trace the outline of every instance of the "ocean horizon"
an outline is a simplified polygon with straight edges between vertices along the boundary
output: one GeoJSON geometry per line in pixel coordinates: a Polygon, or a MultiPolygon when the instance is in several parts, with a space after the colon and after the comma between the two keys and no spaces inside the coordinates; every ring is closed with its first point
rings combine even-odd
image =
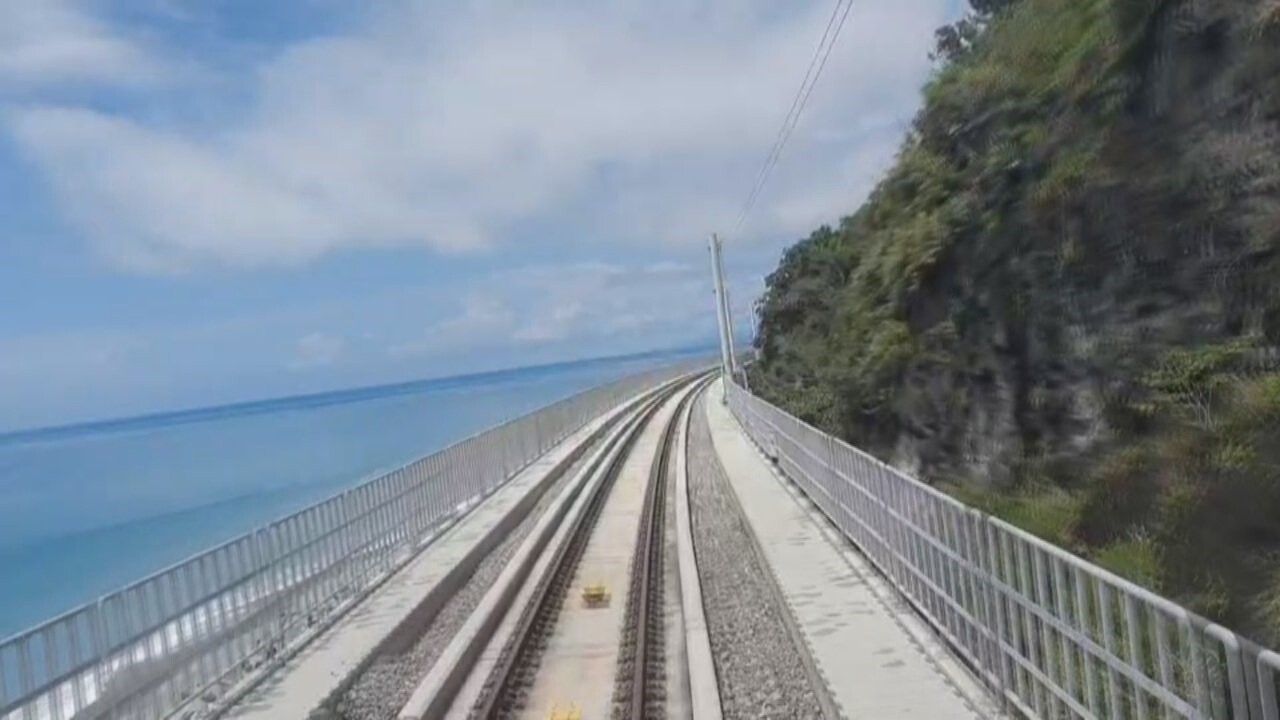
{"type": "Polygon", "coordinates": [[[694,356],[715,349],[709,346],[652,351],[622,355],[587,358],[452,375],[445,375],[402,381],[222,403],[204,406],[147,412],[123,416],[78,420],[48,425],[0,430],[0,444],[58,438],[91,432],[125,430],[157,424],[176,424],[220,417],[293,408],[314,407],[360,399],[411,393],[515,376],[550,369],[565,369],[624,361],[637,361],[652,357],[661,359],[694,356]]]}
{"type": "Polygon", "coordinates": [[[290,396],[0,433],[0,638],[8,636],[289,513],[505,421],[610,380],[707,351],[698,348],[589,359],[290,396]]]}

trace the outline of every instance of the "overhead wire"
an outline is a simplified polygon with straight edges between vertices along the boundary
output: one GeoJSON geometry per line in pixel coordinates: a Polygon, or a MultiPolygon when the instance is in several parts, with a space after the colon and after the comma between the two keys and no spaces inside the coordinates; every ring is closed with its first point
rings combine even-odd
{"type": "Polygon", "coordinates": [[[746,202],[735,223],[735,229],[740,225],[749,208],[754,202],[771,167],[775,164],[793,117],[797,115],[797,110],[814,71],[821,59],[822,52],[839,17],[841,8],[847,0],[838,0],[833,7],[822,36],[812,56],[801,83],[784,118],[764,163],[756,176],[746,202]]]}
{"type": "Polygon", "coordinates": [[[772,171],[776,166],[823,71],[853,6],[853,0],[837,0],[822,36],[768,155],[733,225],[734,233],[739,230],[756,205],[772,171]]]}

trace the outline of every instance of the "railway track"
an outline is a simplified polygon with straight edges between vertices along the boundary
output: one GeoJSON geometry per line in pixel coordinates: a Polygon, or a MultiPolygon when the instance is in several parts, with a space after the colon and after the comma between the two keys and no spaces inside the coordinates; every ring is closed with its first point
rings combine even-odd
{"type": "Polygon", "coordinates": [[[767,569],[711,445],[703,406],[712,377],[706,374],[673,382],[636,401],[580,455],[578,462],[554,481],[532,511],[482,565],[481,583],[460,588],[467,609],[448,614],[455,624],[445,632],[433,626],[411,643],[430,648],[419,663],[396,664],[413,686],[373,703],[379,687],[368,685],[363,707],[377,707],[373,712],[335,714],[343,720],[601,720],[724,720],[728,718],[836,718],[840,714],[827,700],[822,679],[810,668],[780,592],[769,584],[767,569]]]}
{"type": "MultiPolygon", "coordinates": [[[[323,699],[286,702],[243,707],[255,717],[307,717],[311,720],[538,719],[552,720],[621,719],[755,720],[759,718],[833,720],[843,715],[811,652],[812,638],[829,636],[835,614],[821,606],[814,621],[812,571],[828,572],[829,559],[810,566],[793,548],[790,518],[776,516],[759,472],[745,466],[725,410],[710,403],[710,373],[675,380],[627,400],[501,491],[495,502],[477,507],[479,521],[447,539],[384,596],[390,600],[351,617],[387,624],[383,606],[394,608],[395,626],[376,635],[344,632],[298,675],[312,686],[326,682],[323,699]],[[787,594],[769,554],[789,552],[783,571],[801,573],[798,593],[787,594]],[[340,664],[358,656],[345,650],[374,639],[378,644],[347,670],[340,664]]],[[[867,616],[866,602],[856,601],[851,612],[867,616]]],[[[905,665],[895,659],[880,666],[888,671],[905,665]]]]}
{"type": "Polygon", "coordinates": [[[476,720],[624,720],[837,717],[796,636],[780,593],[767,582],[768,571],[710,445],[703,403],[713,377],[706,374],[676,380],[632,401],[591,437],[573,449],[573,460],[547,476],[540,491],[525,498],[529,511],[509,527],[468,578],[456,585],[432,616],[396,635],[396,647],[413,649],[377,656],[336,700],[326,702],[312,720],[421,720],[442,718],[476,720]]]}
{"type": "Polygon", "coordinates": [[[650,473],[632,568],[625,627],[619,654],[617,680],[614,697],[613,717],[620,720],[665,717],[666,687],[664,645],[664,547],[666,499],[671,483],[670,471],[674,463],[682,461],[673,454],[677,431],[698,393],[701,383],[693,391],[680,397],[674,412],[664,428],[650,473]]]}
{"type": "MultiPolygon", "coordinates": [[[[651,463],[629,583],[624,623],[620,631],[613,695],[613,718],[640,718],[654,716],[646,712],[647,707],[660,714],[665,685],[659,646],[664,633],[661,605],[663,589],[661,580],[663,511],[672,441],[678,422],[699,382],[680,388],[675,388],[646,407],[624,441],[625,450],[614,457],[605,479],[552,562],[554,568],[526,608],[484,692],[469,716],[476,719],[497,720],[517,717],[526,710],[528,689],[536,680],[542,653],[556,629],[558,615],[567,601],[586,548],[591,541],[601,512],[639,438],[667,403],[675,401],[675,407],[661,429],[661,438],[651,463]]],[[[570,702],[563,712],[571,716],[576,706],[570,702]]]]}
{"type": "MultiPolygon", "coordinates": [[[[496,580],[489,573],[482,597],[446,646],[438,652],[395,718],[406,720],[429,718],[639,718],[666,718],[671,674],[689,672],[689,663],[681,659],[671,668],[666,650],[673,637],[682,647],[688,639],[684,628],[671,628],[664,611],[672,596],[679,605],[696,598],[696,617],[701,617],[701,596],[697,590],[668,596],[667,561],[675,562],[667,509],[674,468],[684,471],[683,438],[693,400],[711,379],[704,374],[669,384],[638,404],[584,458],[576,472],[539,504],[538,517],[526,519],[518,548],[511,552],[496,580]]],[[[682,678],[679,687],[711,684],[715,713],[689,713],[692,702],[684,700],[681,713],[701,719],[719,720],[714,667],[703,661],[699,683],[682,678]]],[[[341,718],[366,717],[341,712],[341,718]]]]}
{"type": "Polygon", "coordinates": [[[663,395],[663,399],[649,404],[624,441],[625,449],[606,470],[606,479],[589,500],[585,513],[578,516],[576,524],[571,528],[569,541],[561,546],[552,561],[554,569],[535,590],[532,602],[525,607],[513,636],[504,650],[488,686],[469,716],[486,720],[513,717],[524,708],[524,694],[534,678],[539,662],[539,652],[546,647],[548,635],[554,631],[558,613],[566,600],[576,570],[589,541],[605,499],[620,472],[622,460],[638,439],[640,429],[644,427],[668,396],[663,395]]]}

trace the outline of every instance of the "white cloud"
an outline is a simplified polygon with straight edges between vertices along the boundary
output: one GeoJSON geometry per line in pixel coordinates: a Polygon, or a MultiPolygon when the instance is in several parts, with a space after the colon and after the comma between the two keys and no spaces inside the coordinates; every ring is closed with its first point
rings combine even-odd
{"type": "Polygon", "coordinates": [[[68,82],[121,85],[140,85],[160,79],[167,73],[139,44],[124,36],[93,15],[87,3],[77,0],[5,0],[0,5],[0,90],[7,85],[21,89],[68,82]]]}
{"type": "Polygon", "coordinates": [[[498,279],[501,286],[522,298],[526,311],[510,339],[520,345],[571,343],[595,348],[595,352],[628,351],[650,347],[672,346],[695,341],[714,332],[714,328],[705,322],[710,320],[709,273],[700,273],[688,265],[665,264],[631,267],[604,263],[578,263],[561,266],[535,266],[501,274],[498,279]]]}
{"type": "Polygon", "coordinates": [[[329,366],[338,360],[346,349],[346,340],[340,336],[317,332],[305,335],[297,340],[295,357],[290,365],[291,369],[300,370],[329,366]]]}
{"type": "Polygon", "coordinates": [[[514,313],[504,299],[483,293],[473,292],[468,296],[460,313],[436,322],[421,336],[395,343],[387,349],[388,356],[395,360],[445,355],[449,353],[467,349],[509,336],[515,322],[514,313]]]}
{"type": "Polygon", "coordinates": [[[78,333],[52,334],[25,338],[0,338],[0,389],[15,387],[32,376],[45,372],[64,378],[69,382],[92,384],[96,370],[117,369],[127,366],[128,355],[136,349],[138,343],[128,335],[106,331],[78,333]]]}
{"type": "MultiPolygon", "coordinates": [[[[270,307],[198,313],[166,327],[164,319],[106,332],[0,339],[0,427],[167,408],[706,342],[715,337],[706,248],[707,233],[728,230],[784,114],[830,11],[829,0],[648,0],[460,3],[422,0],[369,4],[368,16],[345,33],[236,56],[203,71],[189,58],[94,12],[120,3],[72,0],[0,0],[0,125],[54,194],[65,220],[112,266],[148,273],[303,265],[318,258],[370,247],[420,247],[438,253],[491,253],[489,258],[431,267],[421,287],[335,289],[329,273],[287,275],[307,286],[306,298],[270,307]],[[129,89],[99,105],[105,87],[129,89]]],[[[859,0],[803,120],[746,230],[729,237],[727,254],[736,318],[749,319],[752,300],[782,245],[851,210],[891,159],[927,74],[931,29],[944,21],[949,0],[859,0]]],[[[285,276],[263,271],[233,276],[250,288],[285,276]]]]}
{"type": "Polygon", "coordinates": [[[145,340],[131,333],[102,330],[59,332],[23,337],[0,337],[0,430],[48,425],[85,414],[82,404],[90,402],[111,406],[124,402],[139,384],[156,380],[139,368],[135,361],[150,350],[145,340]]]}
{"type": "MultiPolygon", "coordinates": [[[[235,124],[219,132],[162,126],[88,109],[33,105],[12,112],[10,125],[18,141],[48,178],[68,215],[105,255],[122,266],[149,271],[173,271],[209,265],[253,266],[298,264],[345,247],[420,245],[441,252],[475,251],[506,243],[532,221],[565,227],[555,242],[586,248],[604,242],[685,244],[731,221],[785,110],[829,12],[829,3],[707,2],[669,0],[643,3],[484,3],[463,7],[422,2],[384,7],[347,35],[297,43],[269,61],[250,79],[252,105],[235,124]]],[[[833,182],[852,188],[856,173],[876,172],[847,160],[866,151],[837,132],[874,118],[909,115],[925,73],[931,29],[945,20],[947,0],[864,0],[858,4],[747,239],[791,237],[852,207],[852,199],[822,191],[833,182]]],[[[535,336],[576,320],[566,305],[560,322],[528,331],[535,336]]],[[[871,137],[885,158],[897,140],[871,137]]]]}
{"type": "Polygon", "coordinates": [[[806,191],[785,194],[760,211],[760,221],[766,227],[799,228],[804,232],[835,220],[832,209],[841,214],[847,214],[856,208],[860,201],[871,191],[885,169],[892,163],[906,130],[905,123],[894,122],[871,128],[845,139],[844,143],[848,150],[833,163],[819,171],[806,191]]]}
{"type": "Polygon", "coordinates": [[[522,342],[539,343],[564,340],[570,337],[575,324],[584,316],[584,307],[580,299],[558,303],[542,314],[534,317],[514,334],[514,339],[522,342]]]}
{"type": "Polygon", "coordinates": [[[713,334],[709,273],[680,263],[655,263],[632,266],[597,262],[582,262],[557,265],[537,265],[499,271],[467,282],[470,289],[459,310],[429,325],[425,331],[393,344],[385,351],[392,360],[455,356],[478,350],[518,359],[531,352],[559,348],[565,350],[564,357],[609,354],[680,345],[698,341],[713,334]]]}
{"type": "MultiPolygon", "coordinates": [[[[527,266],[398,287],[370,288],[351,297],[264,308],[238,317],[140,324],[111,331],[79,330],[0,338],[0,432],[9,429],[390,382],[714,342],[715,330],[709,270],[701,264],[584,262],[527,266]]],[[[729,278],[737,299],[759,291],[757,279],[735,274],[729,278]]],[[[750,303],[734,301],[740,331],[747,329],[750,303]]]]}

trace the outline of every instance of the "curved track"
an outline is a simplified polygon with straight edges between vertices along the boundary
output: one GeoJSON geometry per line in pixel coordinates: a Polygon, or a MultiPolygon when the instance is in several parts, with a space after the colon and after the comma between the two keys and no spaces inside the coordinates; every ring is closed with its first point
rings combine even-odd
{"type": "Polygon", "coordinates": [[[806,648],[788,633],[786,604],[777,593],[756,592],[766,570],[723,471],[712,461],[703,408],[712,372],[685,376],[635,397],[612,411],[589,435],[559,449],[559,459],[498,505],[492,523],[461,537],[467,560],[450,565],[450,579],[432,587],[388,636],[310,713],[315,720],[531,719],[564,720],[760,717],[837,717],[812,678],[802,678],[806,648]]]}
{"type": "Polygon", "coordinates": [[[683,481],[685,441],[693,401],[710,381],[709,372],[676,380],[645,397],[624,414],[568,476],[561,478],[525,521],[519,537],[512,538],[496,578],[489,576],[472,610],[444,647],[432,653],[431,667],[419,667],[416,687],[394,716],[381,710],[376,716],[413,720],[424,718],[612,717],[638,719],[667,717],[669,692],[683,694],[675,712],[703,720],[719,720],[719,703],[713,688],[714,712],[692,713],[689,685],[715,685],[711,662],[700,663],[701,679],[695,683],[677,674],[689,672],[684,646],[700,632],[705,644],[705,628],[691,634],[668,621],[668,614],[681,619],[684,604],[697,603],[695,617],[702,618],[701,594],[697,586],[674,591],[666,563],[677,563],[667,507],[675,469],[683,481]],[[590,590],[598,584],[605,600],[592,601],[590,590]]]}
{"type": "Polygon", "coordinates": [[[665,638],[663,604],[665,595],[663,579],[666,496],[670,484],[669,475],[676,432],[697,391],[682,395],[663,431],[651,470],[632,570],[625,629],[620,651],[614,701],[614,718],[664,717],[665,659],[662,646],[665,638]]]}
{"type": "Polygon", "coordinates": [[[623,440],[624,450],[612,457],[604,482],[597,486],[585,511],[571,529],[568,541],[561,546],[552,561],[553,569],[539,586],[523,613],[470,717],[487,719],[516,717],[524,711],[530,687],[536,682],[542,654],[557,629],[557,621],[588,545],[592,542],[600,514],[641,436],[663,408],[675,398],[675,407],[664,423],[657,449],[651,461],[629,584],[624,624],[619,631],[619,655],[614,676],[613,717],[626,718],[661,716],[666,681],[662,666],[662,547],[665,498],[673,437],[679,420],[700,383],[692,381],[673,387],[642,409],[623,440]]]}

